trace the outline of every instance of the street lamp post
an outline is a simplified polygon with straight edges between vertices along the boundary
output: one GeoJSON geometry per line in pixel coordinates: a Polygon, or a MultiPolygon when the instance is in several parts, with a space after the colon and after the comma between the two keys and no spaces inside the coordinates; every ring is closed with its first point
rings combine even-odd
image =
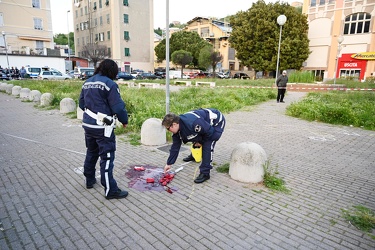
{"type": "Polygon", "coordinates": [[[169,112],[170,94],[169,85],[170,87],[169,66],[169,43],[169,0],[166,0],[166,39],[165,37],[166,41],[166,114],[170,113],[169,112]]]}
{"type": "Polygon", "coordinates": [[[334,76],[334,86],[336,83],[337,74],[338,68],[338,61],[341,49],[342,49],[342,43],[344,39],[343,36],[340,35],[337,39],[338,45],[336,56],[336,62],[334,76]]]}
{"type": "Polygon", "coordinates": [[[278,78],[279,65],[280,51],[281,41],[282,27],[285,23],[287,19],[285,15],[279,15],[277,19],[277,23],[279,24],[280,28],[279,38],[278,49],[277,63],[276,74],[275,84],[276,86],[277,76],[278,78]]]}
{"type": "Polygon", "coordinates": [[[5,32],[3,31],[2,30],[2,35],[4,40],[4,44],[6,53],[7,62],[8,70],[10,69],[9,62],[8,54],[7,49],[8,51],[6,40],[5,32]]]}
{"type": "Polygon", "coordinates": [[[68,35],[68,59],[70,62],[70,40],[69,36],[70,38],[69,29],[69,16],[70,10],[68,10],[67,13],[67,21],[68,35]]]}

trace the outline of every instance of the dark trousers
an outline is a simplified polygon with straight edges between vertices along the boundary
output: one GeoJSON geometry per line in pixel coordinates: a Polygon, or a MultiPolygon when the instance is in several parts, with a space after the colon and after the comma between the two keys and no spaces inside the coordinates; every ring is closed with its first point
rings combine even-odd
{"type": "Polygon", "coordinates": [[[114,132],[112,134],[109,138],[104,136],[104,129],[96,129],[84,127],[85,131],[85,139],[87,151],[86,152],[86,156],[84,164],[84,176],[86,177],[87,181],[91,181],[95,179],[95,174],[96,170],[95,168],[97,161],[100,156],[100,165],[101,183],[105,189],[105,195],[107,196],[112,193],[116,192],[118,188],[117,184],[113,176],[114,161],[115,157],[116,144],[114,132]]]}
{"type": "Polygon", "coordinates": [[[278,101],[282,102],[283,101],[286,90],[286,87],[280,87],[282,88],[278,88],[277,101],[280,102],[278,101]]]}
{"type": "Polygon", "coordinates": [[[202,161],[200,167],[200,173],[207,174],[209,174],[211,169],[213,168],[212,164],[214,150],[216,142],[219,140],[222,134],[225,127],[225,119],[223,116],[223,120],[218,124],[214,127],[215,131],[211,137],[207,140],[202,143],[202,161]]]}

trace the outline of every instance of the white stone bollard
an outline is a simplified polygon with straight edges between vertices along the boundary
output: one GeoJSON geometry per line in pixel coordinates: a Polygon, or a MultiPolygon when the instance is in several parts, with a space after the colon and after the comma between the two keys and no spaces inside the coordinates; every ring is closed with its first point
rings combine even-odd
{"type": "Polygon", "coordinates": [[[29,100],[30,93],[30,89],[28,88],[22,88],[20,91],[20,99],[24,101],[29,100]]]}
{"type": "Polygon", "coordinates": [[[38,102],[40,101],[41,97],[41,92],[37,90],[34,90],[30,91],[29,101],[38,102]]]}
{"type": "Polygon", "coordinates": [[[0,91],[5,92],[6,91],[6,87],[8,84],[4,82],[0,84],[0,91]]]}
{"type": "Polygon", "coordinates": [[[53,100],[53,95],[50,93],[45,93],[41,95],[40,101],[40,105],[43,106],[50,106],[53,100]]]}
{"type": "Polygon", "coordinates": [[[12,92],[12,90],[14,86],[13,84],[7,84],[6,88],[6,92],[7,94],[11,94],[12,92]]]}
{"type": "Polygon", "coordinates": [[[155,118],[149,118],[142,124],[141,131],[141,143],[145,145],[161,145],[166,143],[166,132],[165,128],[164,128],[161,123],[163,122],[159,119],[155,118]]]}
{"type": "Polygon", "coordinates": [[[14,96],[19,96],[20,94],[21,88],[22,90],[21,86],[13,86],[11,94],[14,96]]]}
{"type": "Polygon", "coordinates": [[[71,98],[65,98],[60,101],[60,113],[64,113],[62,114],[74,112],[76,109],[76,105],[75,101],[71,98]]]}
{"type": "Polygon", "coordinates": [[[263,181],[264,174],[264,170],[263,166],[267,160],[267,156],[265,150],[259,145],[255,143],[249,142],[244,142],[239,144],[238,144],[232,152],[231,157],[230,163],[229,174],[233,180],[237,180],[241,182],[252,183],[257,183],[263,181]]]}

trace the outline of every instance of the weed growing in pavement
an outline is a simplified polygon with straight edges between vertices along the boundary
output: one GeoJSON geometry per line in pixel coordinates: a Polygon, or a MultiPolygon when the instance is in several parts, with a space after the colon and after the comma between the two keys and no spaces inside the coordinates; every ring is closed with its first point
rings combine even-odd
{"type": "Polygon", "coordinates": [[[353,206],[353,209],[349,210],[343,209],[341,209],[343,218],[347,220],[350,224],[354,225],[356,228],[361,230],[365,232],[371,232],[373,228],[374,230],[375,228],[375,212],[370,209],[361,205],[356,205],[358,206],[353,206]]]}
{"type": "Polygon", "coordinates": [[[220,173],[229,173],[229,163],[225,163],[225,164],[220,166],[216,168],[216,171],[220,173]]]}
{"type": "Polygon", "coordinates": [[[276,167],[271,167],[270,160],[268,160],[263,164],[264,172],[263,182],[266,187],[272,190],[279,191],[285,193],[290,193],[290,191],[285,185],[285,181],[275,175],[279,175],[278,169],[278,165],[274,166],[276,167]]]}

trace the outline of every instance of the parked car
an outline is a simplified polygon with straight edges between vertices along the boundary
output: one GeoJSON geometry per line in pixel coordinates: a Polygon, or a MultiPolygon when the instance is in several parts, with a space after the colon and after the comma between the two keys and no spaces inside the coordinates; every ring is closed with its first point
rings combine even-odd
{"type": "Polygon", "coordinates": [[[1,80],[11,80],[12,78],[9,73],[6,73],[2,70],[0,70],[0,74],[1,80]]]}
{"type": "Polygon", "coordinates": [[[166,77],[166,73],[161,71],[158,71],[154,73],[157,77],[158,76],[163,79],[166,77]]]}
{"type": "Polygon", "coordinates": [[[217,78],[224,79],[227,77],[223,74],[225,73],[219,72],[215,72],[215,77],[217,78]]]}
{"type": "Polygon", "coordinates": [[[119,72],[116,78],[117,79],[129,80],[133,80],[134,78],[135,77],[130,74],[126,72],[119,72]]]}
{"type": "Polygon", "coordinates": [[[242,79],[249,79],[250,77],[245,73],[235,73],[233,77],[233,78],[242,79]]]}
{"type": "Polygon", "coordinates": [[[56,71],[41,71],[37,78],[40,80],[67,80],[72,78],[69,75],[61,73],[62,72],[56,71]]]}
{"type": "Polygon", "coordinates": [[[161,79],[161,77],[154,75],[156,74],[150,73],[143,73],[139,74],[136,78],[137,79],[161,79]]]}
{"type": "Polygon", "coordinates": [[[202,73],[197,73],[193,75],[193,78],[199,78],[197,79],[202,78],[207,78],[207,75],[205,73],[201,72],[202,73]]]}
{"type": "Polygon", "coordinates": [[[86,70],[88,71],[83,71],[80,76],[79,78],[82,80],[86,80],[92,76],[94,75],[94,71],[92,70],[86,70]]]}
{"type": "Polygon", "coordinates": [[[77,78],[81,78],[83,72],[88,71],[93,71],[96,69],[89,67],[75,67],[74,70],[74,77],[77,78]]]}

